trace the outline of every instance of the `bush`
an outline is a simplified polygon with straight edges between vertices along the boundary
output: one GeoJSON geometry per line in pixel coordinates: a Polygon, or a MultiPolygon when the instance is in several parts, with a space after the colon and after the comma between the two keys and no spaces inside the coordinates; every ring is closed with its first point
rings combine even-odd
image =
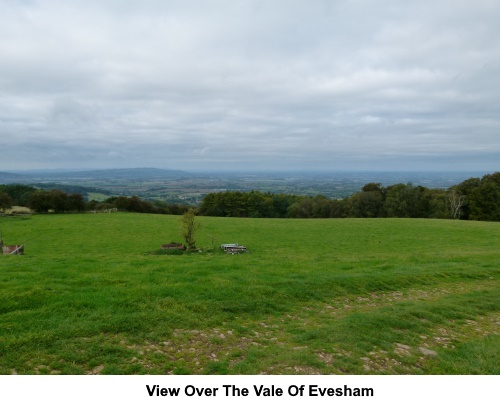
{"type": "Polygon", "coordinates": [[[185,251],[178,249],[158,249],[148,253],[148,255],[182,255],[186,252],[185,251]]]}

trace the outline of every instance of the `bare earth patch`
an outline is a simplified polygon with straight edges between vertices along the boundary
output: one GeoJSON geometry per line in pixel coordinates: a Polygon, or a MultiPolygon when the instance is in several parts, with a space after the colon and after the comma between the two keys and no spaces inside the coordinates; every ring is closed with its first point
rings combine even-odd
{"type": "Polygon", "coordinates": [[[416,373],[420,369],[424,362],[436,356],[439,356],[439,349],[455,349],[457,343],[473,338],[479,338],[487,336],[491,334],[500,335],[500,313],[496,312],[486,316],[480,317],[476,320],[467,320],[462,324],[453,323],[451,326],[445,327],[440,326],[430,333],[429,336],[424,335],[420,336],[421,342],[413,347],[399,343],[395,343],[393,353],[381,350],[370,352],[367,357],[362,358],[364,364],[363,367],[365,371],[371,372],[395,373],[405,369],[410,374],[416,373]],[[405,357],[409,357],[418,358],[414,366],[408,366],[407,362],[403,361],[405,357]]]}

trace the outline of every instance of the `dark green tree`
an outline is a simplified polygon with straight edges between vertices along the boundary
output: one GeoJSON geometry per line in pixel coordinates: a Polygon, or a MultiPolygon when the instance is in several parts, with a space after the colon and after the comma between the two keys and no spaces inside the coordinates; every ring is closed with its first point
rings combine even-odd
{"type": "Polygon", "coordinates": [[[82,195],[78,193],[72,193],[74,194],[70,194],[67,198],[67,204],[68,210],[73,211],[80,212],[85,210],[85,204],[83,195],[82,195]]]}
{"type": "Polygon", "coordinates": [[[38,192],[36,188],[30,186],[15,184],[11,184],[9,185],[0,185],[0,192],[4,192],[10,196],[12,200],[12,205],[23,206],[28,206],[29,198],[33,193],[38,192]]]}
{"type": "Polygon", "coordinates": [[[369,183],[362,187],[362,191],[353,195],[349,199],[349,216],[352,217],[366,218],[385,217],[385,212],[384,206],[385,200],[385,192],[380,183],[369,183]]]}
{"type": "Polygon", "coordinates": [[[469,210],[469,219],[475,220],[494,221],[500,221],[500,184],[490,177],[486,177],[482,179],[480,186],[472,191],[468,196],[469,210]]]}
{"type": "Polygon", "coordinates": [[[54,189],[48,192],[48,197],[50,205],[50,209],[57,213],[61,213],[69,211],[68,200],[68,195],[62,191],[54,189]]]}
{"type": "Polygon", "coordinates": [[[430,202],[431,196],[427,188],[420,186],[415,186],[411,183],[403,184],[400,183],[386,188],[386,197],[384,206],[388,217],[411,218],[426,218],[431,216],[430,210],[431,206],[430,202]]]}
{"type": "Polygon", "coordinates": [[[13,204],[11,203],[13,202],[12,199],[7,193],[3,192],[0,191],[0,211],[4,211],[7,209],[11,208],[13,204]]]}
{"type": "Polygon", "coordinates": [[[49,192],[40,190],[31,195],[28,202],[28,207],[34,211],[38,213],[46,213],[52,209],[52,203],[49,192]]]}

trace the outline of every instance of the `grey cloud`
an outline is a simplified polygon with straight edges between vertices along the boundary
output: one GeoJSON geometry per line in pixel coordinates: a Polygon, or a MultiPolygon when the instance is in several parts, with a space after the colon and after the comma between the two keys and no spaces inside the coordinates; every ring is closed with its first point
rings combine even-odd
{"type": "MultiPolygon", "coordinates": [[[[309,168],[317,164],[326,169],[338,169],[350,162],[375,169],[411,163],[414,169],[421,165],[462,170],[469,162],[476,169],[482,153],[499,154],[500,50],[495,42],[499,35],[500,5],[494,1],[438,1],[402,2],[394,0],[374,1],[190,1],[73,1],[42,0],[38,2],[1,2],[0,12],[0,170],[20,168],[27,164],[44,167],[80,164],[92,167],[157,165],[182,168],[232,167],[237,164],[274,168],[309,168]]],[[[492,158],[484,158],[484,170],[495,170],[492,158]]]]}

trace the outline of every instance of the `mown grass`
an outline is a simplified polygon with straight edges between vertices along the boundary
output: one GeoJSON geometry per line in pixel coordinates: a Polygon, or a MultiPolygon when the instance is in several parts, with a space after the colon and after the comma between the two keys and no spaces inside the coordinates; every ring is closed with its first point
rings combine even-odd
{"type": "Polygon", "coordinates": [[[202,217],[197,246],[205,248],[203,253],[180,255],[151,255],[161,244],[180,239],[180,217],[114,213],[110,214],[44,215],[23,218],[0,218],[6,244],[26,243],[26,256],[0,256],[0,374],[30,374],[204,374],[308,374],[312,373],[383,374],[498,374],[500,322],[500,223],[431,220],[379,219],[287,220],[218,218],[202,217]],[[244,243],[250,250],[249,254],[225,255],[216,248],[220,243],[244,243]]]}

